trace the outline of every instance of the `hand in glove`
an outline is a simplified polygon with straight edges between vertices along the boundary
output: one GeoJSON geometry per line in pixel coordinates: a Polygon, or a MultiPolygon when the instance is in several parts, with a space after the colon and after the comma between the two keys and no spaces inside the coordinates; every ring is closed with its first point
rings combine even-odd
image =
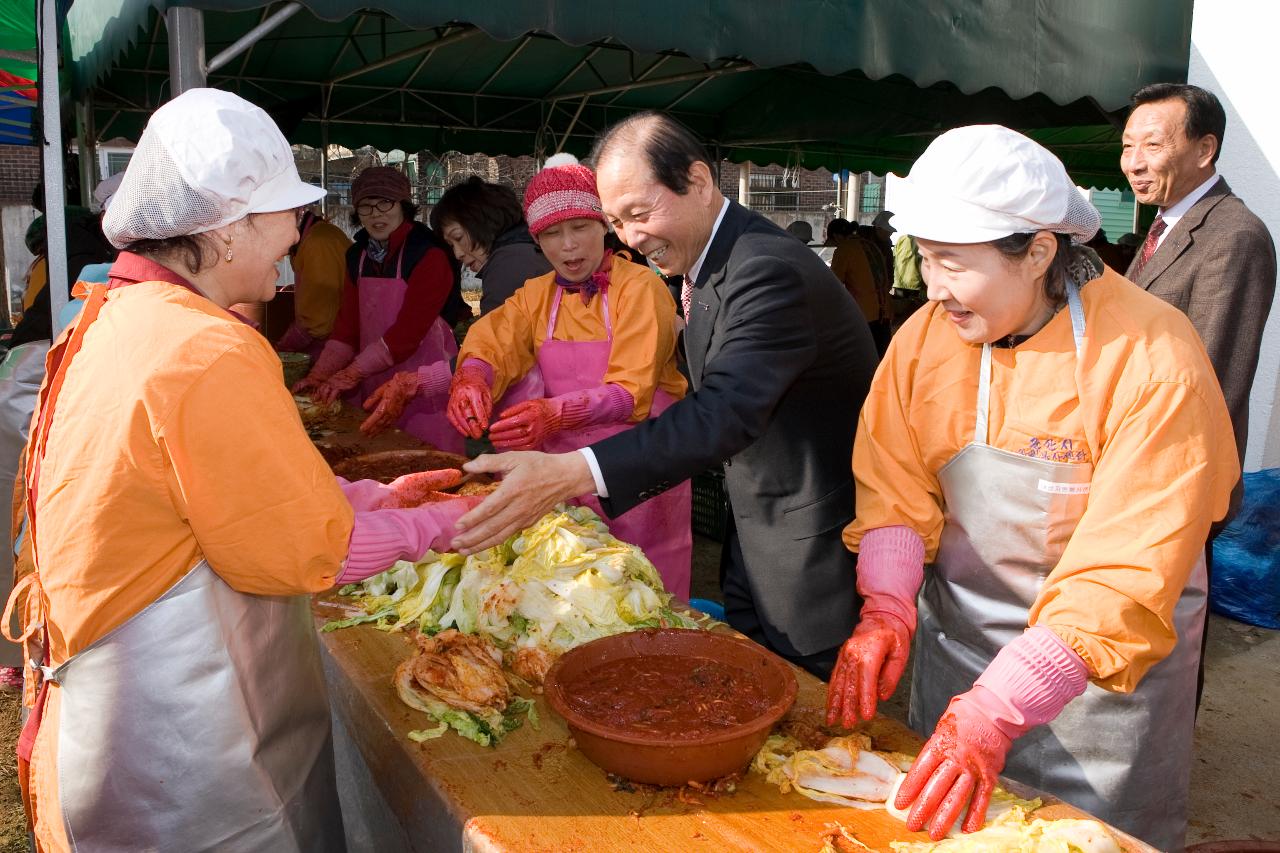
{"type": "Polygon", "coordinates": [[[500,421],[494,423],[490,430],[490,439],[498,450],[530,450],[539,448],[546,439],[565,429],[573,429],[605,423],[624,423],[634,411],[633,396],[619,385],[607,384],[594,388],[572,392],[552,397],[525,401],[505,410],[500,421]]]}
{"type": "Polygon", "coordinates": [[[312,393],[312,397],[317,403],[327,404],[331,403],[342,395],[358,386],[364,376],[354,364],[339,371],[317,387],[312,393]]]}
{"type": "Polygon", "coordinates": [[[340,477],[337,478],[339,486],[353,509],[358,512],[388,509],[416,507],[425,501],[431,493],[454,487],[462,480],[463,474],[459,469],[442,469],[433,471],[415,472],[404,475],[387,484],[367,479],[350,482],[340,477]]]}
{"type": "Polygon", "coordinates": [[[449,551],[456,520],[481,502],[483,496],[461,497],[451,501],[430,503],[413,509],[395,509],[356,513],[348,549],[348,556],[342,571],[336,579],[337,584],[357,582],[386,570],[400,560],[418,561],[428,550],[449,551]]]}
{"type": "Polygon", "coordinates": [[[982,829],[987,808],[1012,742],[982,711],[966,700],[966,694],[953,699],[901,785],[895,800],[895,808],[904,809],[914,801],[907,818],[907,828],[912,831],[921,831],[928,822],[930,836],[934,841],[943,839],[967,805],[968,811],[962,828],[966,833],[982,829]]]}
{"type": "Polygon", "coordinates": [[[291,392],[300,395],[309,395],[319,388],[336,372],[350,363],[354,354],[353,348],[349,345],[336,340],[328,340],[307,376],[292,386],[291,392]]]}
{"type": "Polygon", "coordinates": [[[852,728],[860,719],[869,720],[874,717],[877,703],[891,697],[905,668],[916,623],[915,599],[923,578],[924,542],[914,530],[904,526],[890,526],[865,531],[859,544],[857,589],[863,600],[861,618],[852,636],[841,649],[828,689],[827,700],[827,723],[852,728]]]}
{"type": "Polygon", "coordinates": [[[860,720],[869,720],[875,717],[877,702],[889,699],[893,694],[907,664],[911,645],[911,632],[901,619],[889,613],[864,611],[863,617],[841,649],[828,687],[827,702],[827,724],[852,728],[860,720]]]}
{"type": "Polygon", "coordinates": [[[963,831],[972,832],[982,828],[992,792],[1013,741],[1031,729],[1055,719],[1069,702],[1086,690],[1090,670],[1081,657],[1047,627],[1031,627],[999,652],[969,691],[953,699],[901,786],[894,805],[901,809],[916,801],[907,818],[908,828],[918,832],[928,820],[932,839],[942,838],[969,803],[963,831]]]}
{"type": "Polygon", "coordinates": [[[491,389],[492,371],[489,365],[477,359],[467,359],[455,372],[450,389],[450,395],[446,416],[459,433],[478,440],[488,428],[493,405],[491,389]]]}
{"type": "Polygon", "coordinates": [[[375,374],[392,366],[393,362],[389,349],[380,338],[364,349],[346,366],[332,375],[312,393],[313,400],[325,404],[331,403],[341,395],[357,387],[365,377],[375,374]]]}
{"type": "Polygon", "coordinates": [[[561,428],[562,404],[557,398],[544,398],[521,402],[503,411],[500,419],[493,424],[490,430],[490,439],[497,450],[534,450],[540,448],[546,438],[559,432],[561,428]]]}
{"type": "Polygon", "coordinates": [[[398,372],[389,380],[373,392],[364,404],[364,409],[373,413],[359,426],[362,434],[372,437],[395,424],[403,414],[405,408],[415,397],[422,395],[428,399],[447,391],[452,376],[448,360],[442,360],[419,368],[415,371],[398,372]]]}

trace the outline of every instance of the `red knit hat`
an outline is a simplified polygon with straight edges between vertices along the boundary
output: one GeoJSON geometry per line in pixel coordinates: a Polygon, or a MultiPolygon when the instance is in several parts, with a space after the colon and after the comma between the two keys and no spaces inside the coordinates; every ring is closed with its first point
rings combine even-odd
{"type": "Polygon", "coordinates": [[[352,204],[356,205],[368,198],[384,198],[396,202],[411,201],[411,188],[408,178],[395,168],[386,166],[375,166],[367,168],[358,175],[351,185],[352,204]]]}
{"type": "Polygon", "coordinates": [[[536,237],[540,232],[557,223],[574,218],[587,218],[596,219],[607,225],[596,186],[595,176],[591,169],[579,163],[576,158],[568,154],[558,154],[549,158],[545,166],[531,180],[524,194],[524,211],[530,233],[536,237]]]}

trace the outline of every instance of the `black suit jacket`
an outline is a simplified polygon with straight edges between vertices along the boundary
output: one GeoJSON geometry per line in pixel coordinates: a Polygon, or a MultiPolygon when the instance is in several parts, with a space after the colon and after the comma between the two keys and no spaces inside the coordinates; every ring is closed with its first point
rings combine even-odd
{"type": "MultiPolygon", "coordinates": [[[[1205,346],[1223,392],[1232,421],[1239,457],[1243,463],[1247,440],[1250,393],[1258,363],[1261,340],[1275,292],[1277,267],[1275,247],[1266,226],[1232,191],[1222,178],[1177,222],[1145,266],[1139,271],[1139,254],[1130,266],[1127,276],[1137,284],[1187,314],[1205,346]]],[[[1236,482],[1225,524],[1237,513],[1243,494],[1243,482],[1236,482]]]]}
{"type": "Polygon", "coordinates": [[[857,619],[854,560],[841,541],[841,532],[854,516],[851,453],[858,415],[876,365],[876,353],[866,321],[845,289],[813,251],[763,217],[731,202],[709,249],[694,290],[684,341],[694,391],[658,417],[592,446],[610,496],[603,503],[609,515],[616,515],[717,463],[726,462],[726,484],[755,604],[771,644],[785,653],[803,655],[825,650],[847,639],[857,619]]]}

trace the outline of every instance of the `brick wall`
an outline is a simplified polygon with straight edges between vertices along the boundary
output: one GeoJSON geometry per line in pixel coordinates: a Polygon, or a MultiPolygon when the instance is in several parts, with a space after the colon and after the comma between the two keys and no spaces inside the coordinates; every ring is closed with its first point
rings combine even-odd
{"type": "Polygon", "coordinates": [[[0,145],[0,203],[9,202],[29,202],[33,191],[41,176],[40,148],[33,146],[0,145]]]}

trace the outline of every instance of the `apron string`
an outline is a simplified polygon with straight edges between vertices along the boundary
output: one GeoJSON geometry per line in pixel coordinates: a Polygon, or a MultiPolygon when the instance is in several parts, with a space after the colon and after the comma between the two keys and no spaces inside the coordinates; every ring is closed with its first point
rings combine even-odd
{"type": "MultiPolygon", "coordinates": [[[[547,323],[544,342],[554,340],[554,333],[558,317],[558,313],[565,288],[555,285],[556,292],[547,323]]],[[[606,338],[611,344],[613,336],[611,317],[609,310],[607,289],[601,291],[603,318],[606,334],[606,338]]]]}
{"type": "MultiPolygon", "coordinates": [[[[984,343],[982,352],[976,410],[974,443],[982,446],[988,445],[989,433],[989,413],[992,348],[989,343],[984,343]]],[[[1068,280],[1065,286],[1077,360],[1083,356],[1085,340],[1085,320],[1082,302],[1076,285],[1068,280]]]]}

